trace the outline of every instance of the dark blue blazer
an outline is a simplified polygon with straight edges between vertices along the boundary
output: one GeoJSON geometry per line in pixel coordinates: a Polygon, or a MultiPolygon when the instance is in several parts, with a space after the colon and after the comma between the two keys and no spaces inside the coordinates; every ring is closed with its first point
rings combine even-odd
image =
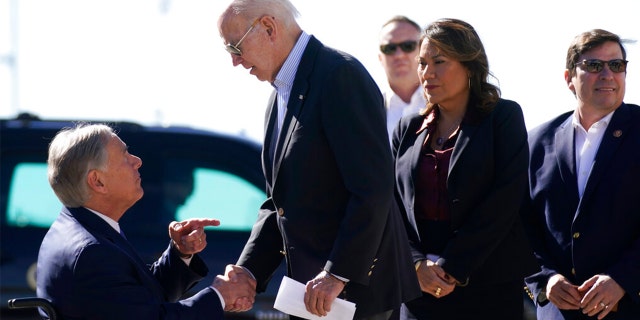
{"type": "MultiPolygon", "coordinates": [[[[536,298],[545,288],[549,277],[557,273],[561,274],[574,284],[579,285],[596,274],[609,274],[626,292],[615,314],[625,319],[640,319],[640,107],[623,103],[614,113],[602,139],[582,197],[579,198],[576,174],[574,131],[570,118],[574,112],[568,112],[530,131],[530,196],[528,224],[533,246],[542,268],[540,272],[527,278],[527,285],[536,298]]],[[[563,319],[550,313],[548,319],[563,319]]],[[[556,309],[550,302],[543,307],[556,309]]]]}
{"type": "Polygon", "coordinates": [[[85,208],[63,208],[56,221],[52,224],[41,245],[37,266],[37,296],[50,299],[63,319],[223,319],[223,311],[218,295],[210,286],[190,298],[183,300],[178,299],[209,272],[202,260],[195,254],[189,267],[180,259],[177,251],[169,246],[159,259],[151,265],[145,264],[128,241],[118,233],[105,221],[85,208]]]}
{"type": "MultiPolygon", "coordinates": [[[[461,126],[451,157],[447,179],[447,188],[450,207],[452,236],[441,255],[441,263],[445,271],[460,281],[484,285],[489,285],[522,279],[533,262],[533,256],[527,243],[520,216],[520,205],[527,186],[528,145],[526,128],[520,106],[513,101],[500,99],[492,112],[484,113],[470,109],[461,126]]],[[[424,195],[416,194],[415,187],[419,157],[427,134],[427,129],[417,133],[422,126],[425,116],[413,115],[402,118],[393,138],[393,151],[395,158],[397,197],[406,220],[414,261],[423,260],[426,253],[421,250],[414,209],[415,198],[424,195]]]]}
{"type": "Polygon", "coordinates": [[[273,273],[286,256],[288,275],[303,284],[309,281],[324,269],[349,280],[340,297],[357,303],[356,318],[396,308],[403,302],[419,296],[420,292],[405,238],[401,217],[392,209],[393,193],[392,166],[382,96],[377,86],[361,63],[349,55],[323,46],[315,37],[311,37],[297,70],[279,140],[272,146],[276,114],[273,95],[266,113],[266,131],[262,161],[266,179],[268,199],[263,205],[249,240],[237,263],[248,268],[256,276],[259,291],[264,290],[273,273]],[[270,161],[270,153],[274,154],[274,161],[270,161]]]}

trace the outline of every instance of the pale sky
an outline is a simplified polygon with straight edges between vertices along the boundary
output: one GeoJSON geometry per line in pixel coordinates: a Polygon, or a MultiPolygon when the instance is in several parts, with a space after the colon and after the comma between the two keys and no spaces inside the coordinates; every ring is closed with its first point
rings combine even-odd
{"type": "MultiPolygon", "coordinates": [[[[215,0],[0,0],[0,117],[11,117],[20,112],[30,112],[49,119],[126,120],[147,124],[182,125],[241,135],[261,142],[265,107],[272,88],[267,82],[260,82],[242,67],[232,68],[230,55],[224,50],[215,23],[228,1],[215,0]],[[13,66],[9,57],[15,57],[13,66]]],[[[378,33],[382,23],[394,15],[404,14],[423,26],[436,19],[446,17],[463,19],[473,25],[483,41],[492,71],[497,78],[504,98],[517,101],[523,108],[528,128],[574,108],[575,101],[563,78],[566,49],[575,35],[593,28],[606,29],[630,40],[640,40],[640,24],[633,0],[620,0],[610,3],[599,1],[550,1],[460,0],[438,1],[406,0],[372,1],[350,0],[292,0],[301,14],[300,23],[305,31],[315,36],[326,45],[348,52],[360,60],[382,87],[385,79],[378,58],[378,33]]],[[[640,42],[626,44],[629,61],[625,102],[640,104],[640,42]]]]}

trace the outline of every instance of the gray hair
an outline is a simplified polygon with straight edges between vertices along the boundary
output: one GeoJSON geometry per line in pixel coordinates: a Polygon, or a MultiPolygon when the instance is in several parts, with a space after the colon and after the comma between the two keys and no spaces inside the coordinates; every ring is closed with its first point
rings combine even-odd
{"type": "Polygon", "coordinates": [[[79,123],[73,128],[65,128],[59,131],[49,145],[48,158],[48,177],[49,183],[58,198],[64,206],[73,208],[82,206],[89,200],[90,194],[86,179],[90,170],[97,169],[102,169],[106,166],[108,159],[107,144],[115,133],[112,128],[104,124],[95,124],[79,123]]]}
{"type": "Polygon", "coordinates": [[[298,18],[300,14],[293,4],[287,0],[233,0],[228,8],[226,12],[241,16],[248,20],[253,20],[265,15],[269,15],[283,20],[282,23],[287,28],[297,25],[296,18],[298,18]]]}

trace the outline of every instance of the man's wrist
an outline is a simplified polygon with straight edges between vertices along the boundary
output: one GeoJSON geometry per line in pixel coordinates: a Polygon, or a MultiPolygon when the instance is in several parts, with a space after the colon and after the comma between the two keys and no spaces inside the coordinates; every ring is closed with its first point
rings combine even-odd
{"type": "Polygon", "coordinates": [[[191,259],[193,256],[193,254],[185,254],[180,251],[177,246],[175,242],[172,240],[171,244],[172,244],[173,249],[177,252],[180,258],[185,259],[191,259]]]}
{"type": "Polygon", "coordinates": [[[325,278],[332,278],[341,282],[345,285],[346,285],[347,281],[343,280],[342,278],[337,276],[333,274],[328,271],[325,270],[325,278]]]}

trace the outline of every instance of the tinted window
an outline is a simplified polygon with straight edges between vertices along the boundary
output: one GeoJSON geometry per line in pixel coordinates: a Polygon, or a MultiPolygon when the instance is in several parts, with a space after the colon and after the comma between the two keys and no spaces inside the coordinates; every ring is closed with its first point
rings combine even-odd
{"type": "Polygon", "coordinates": [[[52,208],[61,208],[61,204],[50,187],[47,178],[47,168],[45,163],[19,163],[14,169],[9,187],[7,215],[7,224],[11,226],[28,227],[26,226],[44,227],[48,228],[55,219],[58,214],[52,214],[52,208]]]}
{"type": "MultiPolygon", "coordinates": [[[[221,220],[221,225],[214,229],[219,230],[249,231],[255,221],[258,209],[265,198],[264,192],[238,175],[223,171],[209,168],[186,166],[184,162],[173,162],[168,168],[162,182],[162,199],[155,199],[163,203],[165,212],[173,212],[172,220],[180,221],[188,218],[203,217],[215,218],[221,220]]],[[[24,227],[37,227],[48,228],[57,217],[61,204],[48,184],[46,163],[21,163],[16,165],[12,174],[8,195],[7,224],[11,226],[24,227]]],[[[145,197],[153,197],[151,192],[147,193],[145,187],[145,197]]]]}
{"type": "Polygon", "coordinates": [[[176,221],[199,217],[208,217],[218,219],[222,222],[215,230],[236,230],[249,231],[256,219],[258,209],[265,199],[265,193],[240,177],[218,170],[203,168],[196,168],[193,172],[194,183],[193,192],[177,210],[176,221]]]}

